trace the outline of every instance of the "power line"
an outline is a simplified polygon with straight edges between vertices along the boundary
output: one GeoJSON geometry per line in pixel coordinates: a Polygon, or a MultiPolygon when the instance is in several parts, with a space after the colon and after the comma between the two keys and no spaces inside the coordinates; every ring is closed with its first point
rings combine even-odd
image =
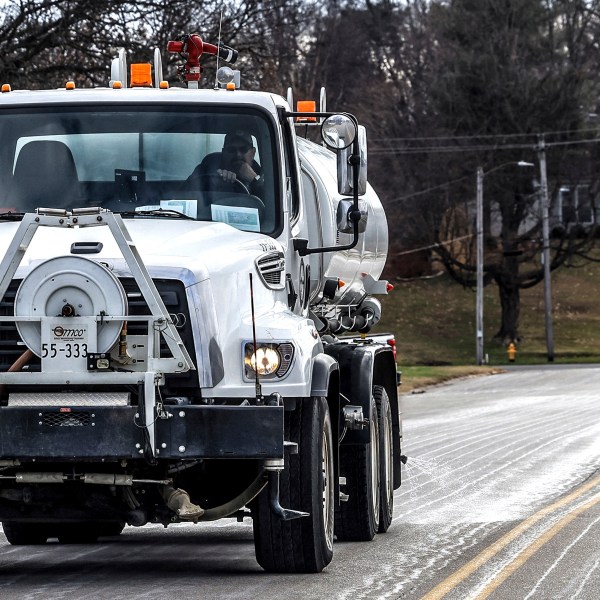
{"type": "MultiPolygon", "coordinates": [[[[523,144],[516,145],[494,146],[475,146],[458,148],[454,147],[434,147],[419,149],[403,149],[396,151],[371,150],[370,154],[382,155],[383,154],[407,154],[424,153],[447,152],[460,152],[480,150],[509,149],[526,149],[534,151],[537,149],[537,145],[523,144]]],[[[462,181],[471,177],[470,174],[459,178],[442,183],[432,187],[399,197],[387,200],[386,204],[399,202],[417,197],[439,189],[445,188],[451,185],[462,181]]],[[[560,142],[554,142],[546,143],[546,147],[554,147],[591,144],[600,142],[600,138],[596,138],[592,140],[576,140],[560,142]]]]}
{"type": "Polygon", "coordinates": [[[591,129],[583,129],[545,132],[541,134],[535,133],[518,133],[496,134],[482,134],[455,136],[456,135],[438,136],[408,137],[371,138],[371,142],[404,141],[410,142],[415,141],[450,140],[479,139],[501,139],[517,137],[532,137],[537,139],[538,135],[552,136],[553,135],[572,135],[581,133],[598,132],[596,127],[591,129]]]}
{"type": "Polygon", "coordinates": [[[393,155],[446,153],[472,152],[481,151],[500,150],[523,149],[535,150],[534,144],[507,144],[505,145],[489,145],[467,146],[433,146],[418,148],[409,148],[403,147],[380,149],[369,149],[369,155],[393,155]]]}
{"type": "MultiPolygon", "coordinates": [[[[514,150],[518,149],[535,151],[537,148],[537,144],[532,143],[530,144],[479,145],[463,146],[430,146],[418,148],[414,147],[396,147],[381,149],[370,149],[369,155],[397,155],[420,154],[451,153],[474,152],[501,150],[514,150]]],[[[545,145],[548,147],[556,147],[578,145],[591,144],[600,142],[600,138],[595,138],[591,140],[577,140],[550,142],[545,145]]]]}
{"type": "Polygon", "coordinates": [[[453,180],[451,180],[441,184],[403,196],[396,198],[388,200],[386,203],[402,201],[408,199],[422,195],[438,189],[444,188],[455,183],[462,181],[466,179],[469,179],[473,176],[469,174],[453,180]]]}
{"type": "Polygon", "coordinates": [[[438,242],[430,245],[418,248],[400,252],[392,254],[394,256],[400,256],[435,248],[449,244],[466,239],[474,237],[474,234],[469,234],[464,236],[463,236],[442,242],[438,242]]]}

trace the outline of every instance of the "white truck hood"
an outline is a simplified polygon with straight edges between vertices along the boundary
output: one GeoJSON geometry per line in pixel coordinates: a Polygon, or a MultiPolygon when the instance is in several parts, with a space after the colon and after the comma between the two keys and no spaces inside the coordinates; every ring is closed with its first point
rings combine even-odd
{"type": "MultiPolygon", "coordinates": [[[[187,276],[182,278],[187,285],[209,279],[212,273],[217,273],[221,276],[240,270],[240,262],[245,262],[250,269],[256,257],[267,251],[280,250],[280,243],[262,234],[241,231],[222,223],[155,218],[124,219],[125,224],[144,263],[151,274],[166,277],[172,272],[174,277],[180,277],[181,270],[187,271],[187,276]]],[[[69,255],[75,242],[98,242],[102,244],[101,252],[82,256],[107,264],[118,275],[125,276],[129,274],[118,247],[108,227],[92,227],[68,229],[39,227],[22,261],[16,276],[23,277],[40,262],[56,256],[69,255]]],[[[0,223],[0,253],[4,255],[20,223],[0,223]]]]}

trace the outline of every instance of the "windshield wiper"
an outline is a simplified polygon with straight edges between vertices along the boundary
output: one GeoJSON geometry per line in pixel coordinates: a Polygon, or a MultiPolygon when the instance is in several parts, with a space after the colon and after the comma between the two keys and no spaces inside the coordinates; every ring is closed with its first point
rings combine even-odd
{"type": "Polygon", "coordinates": [[[134,217],[138,216],[149,217],[181,218],[187,220],[196,220],[195,218],[175,210],[171,209],[153,209],[149,210],[129,211],[120,211],[117,213],[124,217],[134,217]]]}
{"type": "Polygon", "coordinates": [[[22,220],[25,214],[26,213],[20,212],[7,212],[5,213],[0,213],[0,220],[14,221],[18,221],[22,220]]]}

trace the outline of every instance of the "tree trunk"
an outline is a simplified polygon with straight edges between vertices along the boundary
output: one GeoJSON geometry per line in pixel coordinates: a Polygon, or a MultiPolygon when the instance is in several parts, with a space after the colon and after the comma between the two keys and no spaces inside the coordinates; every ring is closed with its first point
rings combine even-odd
{"type": "Polygon", "coordinates": [[[506,282],[497,281],[501,305],[501,325],[500,329],[494,338],[506,344],[512,341],[517,341],[518,335],[518,328],[520,308],[520,290],[518,284],[507,285],[506,282]]]}

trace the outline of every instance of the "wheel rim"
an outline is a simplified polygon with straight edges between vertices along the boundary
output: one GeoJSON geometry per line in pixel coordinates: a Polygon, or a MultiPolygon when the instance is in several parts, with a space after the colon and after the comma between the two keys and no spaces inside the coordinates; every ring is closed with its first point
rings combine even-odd
{"type": "Polygon", "coordinates": [[[380,458],[379,435],[379,426],[377,416],[377,410],[375,409],[371,422],[370,433],[370,444],[371,450],[370,454],[371,462],[371,487],[372,505],[374,509],[375,522],[379,523],[380,499],[380,458]]]}
{"type": "Polygon", "coordinates": [[[323,513],[323,519],[326,541],[328,549],[333,549],[334,523],[333,498],[331,484],[332,486],[332,468],[330,446],[330,442],[328,434],[328,430],[324,427],[322,438],[322,455],[321,459],[322,463],[323,491],[322,501],[323,513]]]}

